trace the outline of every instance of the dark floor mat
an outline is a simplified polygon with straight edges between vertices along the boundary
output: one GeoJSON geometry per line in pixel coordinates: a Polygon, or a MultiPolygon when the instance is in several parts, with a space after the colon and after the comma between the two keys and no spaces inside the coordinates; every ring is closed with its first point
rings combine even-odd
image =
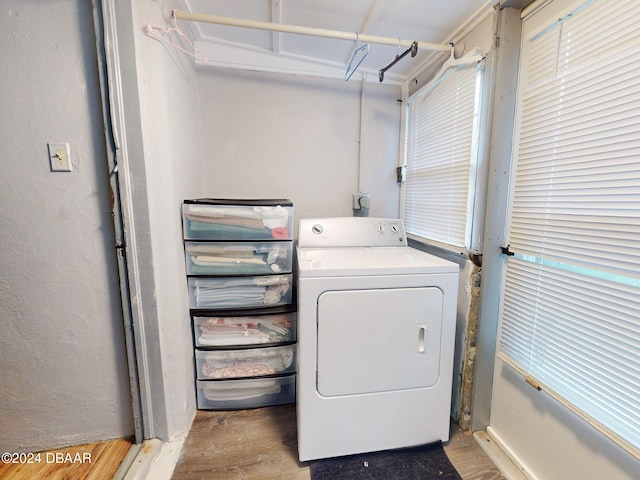
{"type": "Polygon", "coordinates": [[[462,480],[460,476],[447,457],[440,442],[417,447],[385,451],[318,460],[310,462],[311,480],[436,480],[462,480]]]}

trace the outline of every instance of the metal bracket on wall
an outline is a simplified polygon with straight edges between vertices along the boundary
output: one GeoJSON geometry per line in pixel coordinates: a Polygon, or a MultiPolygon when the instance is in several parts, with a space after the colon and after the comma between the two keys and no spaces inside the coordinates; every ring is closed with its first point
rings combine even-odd
{"type": "Polygon", "coordinates": [[[514,256],[515,254],[515,253],[510,251],[510,245],[505,246],[507,247],[500,247],[501,254],[508,256],[514,256]]]}

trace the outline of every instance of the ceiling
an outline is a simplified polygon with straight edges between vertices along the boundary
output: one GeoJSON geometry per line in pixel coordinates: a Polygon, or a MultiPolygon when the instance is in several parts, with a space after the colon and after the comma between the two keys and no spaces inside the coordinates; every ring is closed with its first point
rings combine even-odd
{"type": "MultiPolygon", "coordinates": [[[[443,44],[455,39],[461,28],[477,17],[490,10],[498,0],[192,0],[184,0],[189,12],[260,21],[326,29],[355,33],[443,44]]],[[[196,45],[208,57],[206,63],[219,66],[333,76],[344,76],[356,45],[353,41],[277,32],[199,22],[194,22],[193,30],[197,39],[196,45]]],[[[367,80],[378,81],[378,72],[408,48],[370,43],[368,54],[357,70],[357,77],[366,72],[367,80]]],[[[385,73],[385,82],[399,83],[413,77],[430,61],[443,54],[419,48],[416,57],[407,55],[385,73]]],[[[352,64],[353,68],[361,57],[357,57],[352,64]]]]}

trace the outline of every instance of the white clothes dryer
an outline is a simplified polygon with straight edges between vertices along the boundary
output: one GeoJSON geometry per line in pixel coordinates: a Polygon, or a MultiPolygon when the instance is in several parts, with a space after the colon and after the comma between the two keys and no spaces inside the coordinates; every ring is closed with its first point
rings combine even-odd
{"type": "Polygon", "coordinates": [[[402,220],[359,217],[300,219],[297,251],[298,311],[297,417],[299,459],[303,461],[419,445],[449,439],[449,433],[459,265],[407,246],[402,220]]]}

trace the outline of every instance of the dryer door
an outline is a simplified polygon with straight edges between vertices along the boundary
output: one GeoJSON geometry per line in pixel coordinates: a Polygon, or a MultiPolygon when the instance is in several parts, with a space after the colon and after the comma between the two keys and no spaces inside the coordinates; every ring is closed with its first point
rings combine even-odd
{"type": "Polygon", "coordinates": [[[438,383],[439,369],[443,296],[442,291],[435,287],[332,291],[323,292],[318,299],[317,391],[327,397],[429,387],[438,383]]]}

